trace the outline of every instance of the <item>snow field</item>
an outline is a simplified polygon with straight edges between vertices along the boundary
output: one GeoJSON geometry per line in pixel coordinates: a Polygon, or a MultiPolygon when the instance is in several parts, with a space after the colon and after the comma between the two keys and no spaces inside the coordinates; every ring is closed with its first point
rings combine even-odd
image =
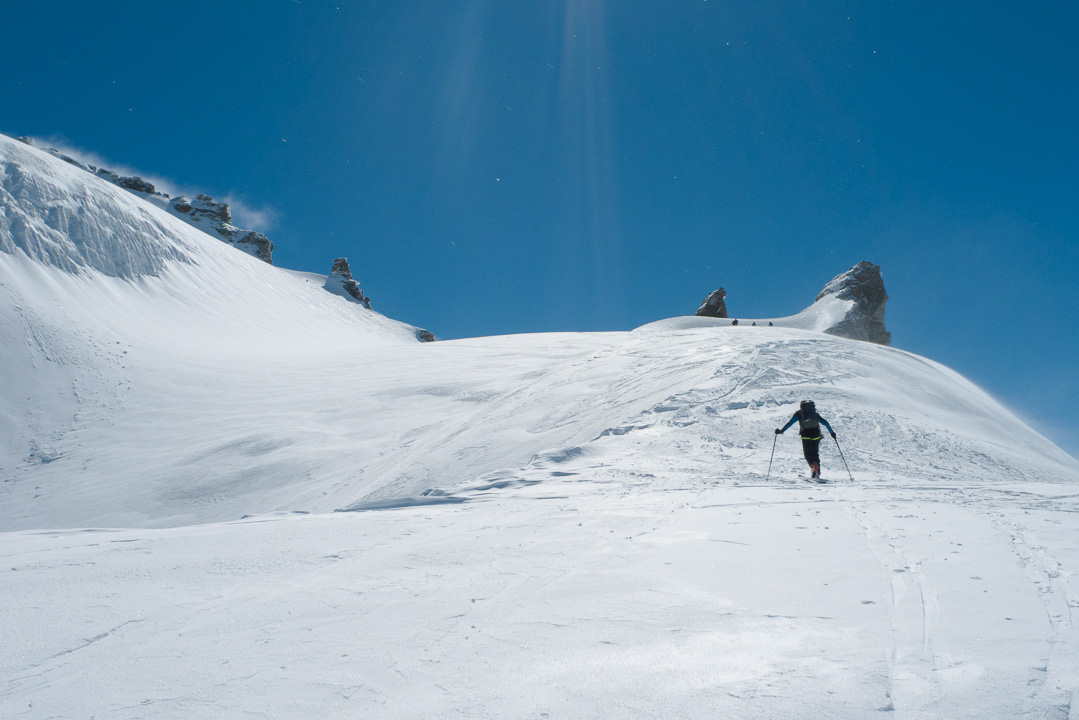
{"type": "Polygon", "coordinates": [[[324,291],[318,276],[275,269],[197,231],[142,200],[50,157],[0,136],[0,564],[0,717],[220,718],[263,717],[928,718],[1067,718],[1079,716],[1079,642],[1075,629],[1079,465],[954,371],[909,353],[819,334],[846,310],[834,298],[769,327],[678,317],[622,333],[520,335],[418,344],[412,329],[324,291]],[[827,485],[810,485],[795,430],[773,435],[808,396],[838,432],[854,481],[828,437],[820,445],[827,485]]]}
{"type": "Polygon", "coordinates": [[[1025,508],[975,482],[963,487],[940,486],[913,500],[904,485],[702,482],[695,473],[670,472],[646,482],[622,483],[584,471],[540,484],[498,489],[466,503],[322,515],[272,515],[213,525],[143,530],[18,532],[5,535],[2,618],[10,637],[2,654],[4,716],[214,717],[271,716],[485,717],[563,715],[598,717],[864,717],[891,711],[895,717],[1067,717],[1076,678],[1072,572],[1079,558],[1074,538],[1075,499],[1026,492],[1025,508]]]}

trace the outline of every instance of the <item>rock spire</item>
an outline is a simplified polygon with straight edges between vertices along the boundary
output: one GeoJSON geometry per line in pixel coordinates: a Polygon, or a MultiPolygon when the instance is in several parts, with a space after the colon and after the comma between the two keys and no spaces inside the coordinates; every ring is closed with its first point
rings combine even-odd
{"type": "Polygon", "coordinates": [[[700,316],[722,318],[727,318],[728,316],[724,300],[726,296],[726,292],[723,288],[719,288],[708,296],[697,310],[695,315],[700,316]]]}
{"type": "Polygon", "coordinates": [[[831,280],[817,296],[817,302],[829,296],[844,300],[852,300],[853,304],[843,319],[825,330],[829,334],[886,345],[890,344],[891,335],[886,329],[884,323],[885,305],[888,299],[884,286],[880,266],[864,260],[831,280]]]}

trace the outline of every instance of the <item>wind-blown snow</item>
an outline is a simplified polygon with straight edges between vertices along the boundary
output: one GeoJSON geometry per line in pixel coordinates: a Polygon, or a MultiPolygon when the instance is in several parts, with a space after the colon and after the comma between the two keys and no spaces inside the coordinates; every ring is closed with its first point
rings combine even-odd
{"type": "Polygon", "coordinates": [[[315,276],[276,269],[182,224],[130,194],[6,139],[0,149],[5,175],[5,218],[21,213],[44,224],[53,202],[102,232],[67,246],[62,223],[30,243],[0,225],[0,539],[0,717],[592,717],[1067,718],[1078,712],[1079,642],[1071,615],[1079,604],[1079,465],[959,374],[902,350],[823,335],[843,301],[822,302],[791,318],[727,321],[677,317],[623,333],[537,334],[416,344],[413,330],[325,291],[315,276]],[[808,396],[840,435],[821,444],[827,485],[807,484],[796,433],[772,434],[808,396]],[[148,224],[131,236],[128,202],[148,224]]]}

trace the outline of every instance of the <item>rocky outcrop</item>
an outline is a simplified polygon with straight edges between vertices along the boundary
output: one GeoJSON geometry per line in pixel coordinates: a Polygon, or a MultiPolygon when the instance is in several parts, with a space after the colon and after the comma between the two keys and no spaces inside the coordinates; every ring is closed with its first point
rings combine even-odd
{"type": "Polygon", "coordinates": [[[231,210],[227,203],[216,203],[211,196],[199,193],[194,200],[181,196],[172,199],[169,204],[174,214],[181,214],[190,222],[196,223],[227,224],[231,223],[231,210]]]}
{"type": "MultiPolygon", "coordinates": [[[[84,163],[53,148],[43,148],[45,152],[129,191],[138,194],[160,197],[161,206],[166,204],[169,212],[205,232],[215,234],[227,243],[267,263],[272,264],[273,243],[263,234],[233,226],[230,207],[227,203],[217,203],[209,195],[199,194],[193,200],[183,196],[172,198],[167,194],[158,192],[153,184],[137,176],[122,176],[110,170],[84,163]]],[[[33,138],[24,136],[17,139],[28,145],[37,147],[33,138]]]]}
{"type": "Polygon", "coordinates": [[[728,317],[727,311],[724,300],[726,296],[726,292],[723,288],[719,288],[708,296],[698,309],[694,315],[698,316],[724,318],[728,317]]]}
{"type": "Polygon", "coordinates": [[[842,319],[824,331],[833,335],[885,345],[889,345],[891,336],[884,326],[885,305],[888,299],[879,266],[864,260],[831,280],[816,297],[818,302],[830,296],[843,300],[852,300],[853,304],[842,319]]]}
{"type": "Polygon", "coordinates": [[[272,265],[273,243],[265,236],[258,232],[240,229],[231,224],[231,209],[227,203],[218,203],[211,196],[200,194],[191,200],[185,196],[179,196],[169,201],[169,211],[194,226],[207,232],[212,231],[221,237],[224,241],[272,265]]]}
{"type": "Polygon", "coordinates": [[[267,263],[272,265],[273,243],[264,235],[255,231],[241,230],[229,224],[224,224],[215,229],[227,242],[249,254],[267,263]]]}
{"type": "Polygon", "coordinates": [[[331,274],[327,278],[324,287],[329,291],[361,304],[368,309],[371,309],[371,301],[369,297],[365,296],[358,284],[352,276],[347,258],[334,258],[331,274]]]}
{"type": "MultiPolygon", "coordinates": [[[[334,258],[331,274],[327,277],[324,287],[330,292],[362,305],[367,309],[371,309],[371,299],[363,293],[357,281],[353,278],[347,258],[334,258]]],[[[422,342],[432,342],[436,339],[433,333],[418,327],[414,329],[416,339],[422,342]]]]}
{"type": "Polygon", "coordinates": [[[123,188],[132,192],[152,195],[157,194],[154,185],[140,177],[136,176],[121,176],[109,170],[98,168],[95,174],[123,188]]]}

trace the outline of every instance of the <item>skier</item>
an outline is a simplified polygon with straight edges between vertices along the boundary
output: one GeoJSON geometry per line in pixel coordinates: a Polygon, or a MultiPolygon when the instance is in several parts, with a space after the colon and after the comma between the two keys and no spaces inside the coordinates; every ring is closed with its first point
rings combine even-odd
{"type": "Polygon", "coordinates": [[[802,400],[799,409],[782,429],[777,428],[774,432],[778,435],[782,434],[797,421],[799,424],[804,456],[812,471],[811,478],[820,478],[820,461],[818,448],[821,437],[820,425],[823,424],[828,430],[832,438],[836,439],[836,434],[827,421],[816,412],[814,402],[810,400],[802,400]]]}

